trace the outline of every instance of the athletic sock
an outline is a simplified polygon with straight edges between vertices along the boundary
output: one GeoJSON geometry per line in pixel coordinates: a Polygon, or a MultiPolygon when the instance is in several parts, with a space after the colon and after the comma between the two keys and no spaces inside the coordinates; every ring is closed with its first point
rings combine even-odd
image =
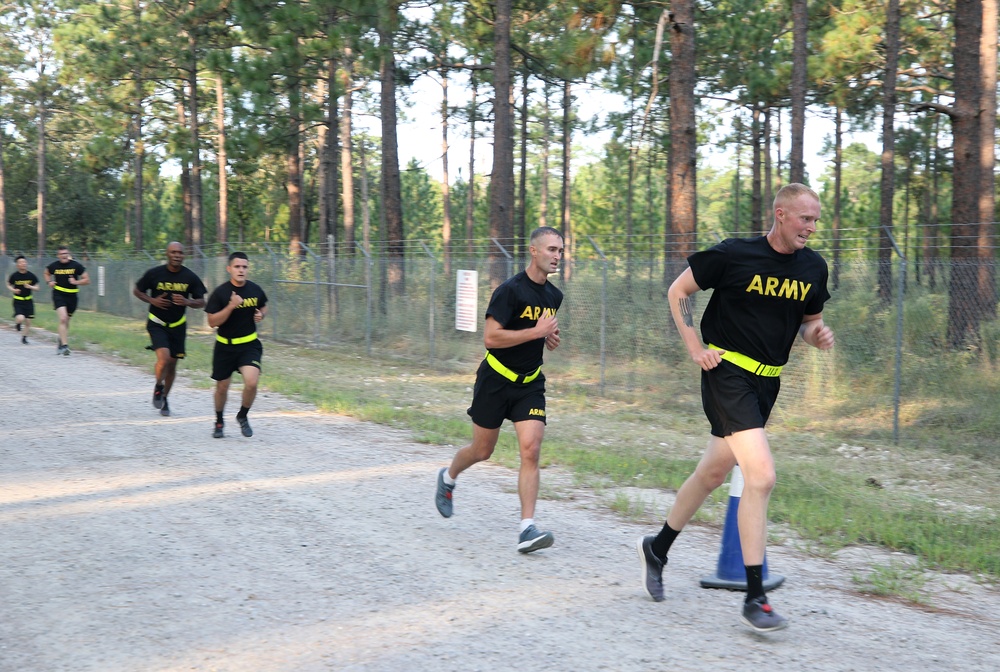
{"type": "Polygon", "coordinates": [[[446,468],[442,476],[443,482],[448,485],[453,486],[456,484],[456,479],[452,478],[449,473],[446,468]]]}
{"type": "Polygon", "coordinates": [[[219,424],[224,424],[223,415],[223,411],[216,411],[216,423],[219,424]]]}
{"type": "Polygon", "coordinates": [[[246,418],[248,413],[250,409],[249,407],[241,406],[241,407],[237,415],[237,419],[242,418],[246,418]]]}
{"type": "Polygon", "coordinates": [[[745,565],[745,569],[747,580],[747,593],[745,602],[749,602],[753,599],[764,596],[762,573],[763,565],[745,565]]]}
{"type": "Polygon", "coordinates": [[[520,531],[523,532],[530,526],[534,524],[534,518],[526,518],[521,520],[520,527],[520,531]]]}
{"type": "Polygon", "coordinates": [[[669,550],[680,531],[674,530],[665,522],[662,529],[653,541],[651,550],[658,558],[663,559],[667,557],[669,550]]]}

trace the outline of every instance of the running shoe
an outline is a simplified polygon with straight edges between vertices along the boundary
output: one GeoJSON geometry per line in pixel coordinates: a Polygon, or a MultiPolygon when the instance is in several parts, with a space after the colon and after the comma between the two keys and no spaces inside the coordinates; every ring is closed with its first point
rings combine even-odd
{"type": "Polygon", "coordinates": [[[163,394],[164,386],[163,384],[155,384],[152,400],[153,408],[160,409],[163,407],[165,398],[163,394]]]}
{"type": "Polygon", "coordinates": [[[448,467],[440,469],[438,473],[435,501],[436,506],[440,514],[444,517],[451,517],[453,513],[453,506],[452,495],[455,485],[450,485],[444,482],[443,477],[448,467]]]}
{"type": "Polygon", "coordinates": [[[224,438],[224,434],[223,429],[224,425],[220,422],[216,422],[214,426],[213,437],[216,438],[224,438]]]}
{"type": "Polygon", "coordinates": [[[65,356],[70,356],[71,352],[68,346],[69,345],[63,345],[61,354],[65,356]]]}
{"type": "Polygon", "coordinates": [[[241,432],[244,437],[253,437],[253,431],[248,421],[247,417],[243,417],[237,416],[236,419],[240,426],[241,432]]]}
{"type": "Polygon", "coordinates": [[[170,416],[170,411],[167,399],[166,397],[162,397],[162,405],[160,411],[161,416],[168,417],[170,416]]]}
{"type": "Polygon", "coordinates": [[[25,345],[28,345],[29,343],[26,336],[22,336],[21,342],[25,345]]]}
{"type": "Polygon", "coordinates": [[[759,632],[768,632],[782,629],[788,625],[787,619],[777,614],[769,604],[765,595],[745,603],[742,609],[741,622],[759,632]]]}
{"type": "Polygon", "coordinates": [[[56,351],[57,356],[62,355],[63,351],[66,347],[65,345],[61,344],[60,343],[57,347],[57,353],[56,351]]]}
{"type": "Polygon", "coordinates": [[[656,535],[646,535],[638,539],[636,546],[641,565],[644,590],[656,603],[664,600],[664,591],[662,581],[662,572],[667,560],[660,560],[653,552],[652,545],[656,535]]]}
{"type": "Polygon", "coordinates": [[[16,322],[16,331],[20,332],[22,329],[22,323],[18,322],[17,324],[16,322]]]}
{"type": "Polygon", "coordinates": [[[518,545],[518,552],[525,554],[552,546],[554,541],[554,537],[551,532],[544,532],[540,531],[533,525],[529,525],[525,530],[521,532],[518,545]]]}

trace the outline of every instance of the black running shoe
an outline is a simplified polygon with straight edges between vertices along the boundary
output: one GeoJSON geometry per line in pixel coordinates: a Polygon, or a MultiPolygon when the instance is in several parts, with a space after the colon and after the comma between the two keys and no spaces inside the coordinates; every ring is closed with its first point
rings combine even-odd
{"type": "Polygon", "coordinates": [[[29,343],[26,336],[22,336],[21,342],[25,345],[28,345],[29,343]]]}
{"type": "Polygon", "coordinates": [[[68,346],[69,345],[63,345],[61,354],[65,356],[70,356],[71,352],[68,346]]]}
{"type": "Polygon", "coordinates": [[[161,416],[168,417],[170,416],[170,411],[167,399],[166,397],[162,397],[162,405],[160,411],[161,416]]]}
{"type": "Polygon", "coordinates": [[[653,552],[652,545],[656,535],[646,535],[638,539],[636,546],[641,564],[643,586],[646,592],[654,601],[659,602],[664,600],[664,591],[662,581],[662,572],[667,560],[660,560],[653,552]]]}
{"type": "Polygon", "coordinates": [[[224,438],[224,434],[223,429],[224,425],[220,422],[216,422],[214,426],[213,437],[216,438],[224,438]]]}
{"type": "Polygon", "coordinates": [[[243,417],[237,416],[236,419],[240,426],[241,432],[244,437],[253,437],[253,431],[248,421],[247,417],[243,417]]]}
{"type": "Polygon", "coordinates": [[[742,609],[741,622],[759,632],[768,632],[782,629],[788,625],[787,619],[777,614],[768,603],[766,597],[762,596],[745,603],[742,609]]]}
{"type": "Polygon", "coordinates": [[[159,409],[163,407],[165,398],[163,394],[164,386],[163,384],[155,384],[152,400],[153,407],[159,409]]]}
{"type": "Polygon", "coordinates": [[[543,532],[539,530],[533,525],[530,525],[519,535],[518,552],[525,554],[552,546],[554,539],[553,533],[547,531],[543,532]]]}
{"type": "Polygon", "coordinates": [[[440,514],[444,517],[451,517],[453,513],[453,506],[452,495],[455,485],[450,485],[444,482],[443,477],[448,467],[444,467],[439,470],[438,474],[435,501],[436,506],[440,514]]]}

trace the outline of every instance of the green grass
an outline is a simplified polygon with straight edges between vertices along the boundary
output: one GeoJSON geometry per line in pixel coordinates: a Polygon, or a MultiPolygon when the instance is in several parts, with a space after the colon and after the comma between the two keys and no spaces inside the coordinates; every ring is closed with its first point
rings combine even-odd
{"type": "MultiPolygon", "coordinates": [[[[922,441],[901,447],[869,437],[856,457],[845,456],[837,447],[858,441],[857,434],[803,423],[798,416],[769,430],[778,468],[778,481],[769,510],[771,520],[821,553],[856,544],[872,544],[915,555],[922,567],[1000,578],[1000,537],[997,533],[1000,469],[996,456],[954,454],[936,446],[937,429],[922,441]]],[[[578,369],[569,368],[547,383],[550,415],[542,457],[544,466],[557,465],[572,472],[585,487],[608,489],[607,506],[631,520],[650,516],[648,501],[614,493],[622,485],[675,491],[697,463],[708,433],[697,404],[687,400],[672,406],[671,400],[638,394],[598,397],[578,369]]],[[[417,441],[444,446],[462,446],[470,439],[470,424],[465,412],[471,397],[474,362],[459,373],[428,369],[409,363],[359,356],[352,350],[333,347],[318,350],[266,341],[263,388],[315,404],[319,409],[408,430],[417,441]]],[[[152,370],[152,355],[144,349],[148,341],[142,322],[82,311],[73,318],[70,346],[104,353],[121,362],[152,370]]],[[[208,387],[212,339],[209,333],[189,333],[188,356],[179,371],[197,385],[208,387]]],[[[506,466],[518,464],[516,440],[508,423],[504,429],[493,459],[506,466]]],[[[40,306],[35,325],[54,332],[56,325],[52,309],[40,306]]],[[[722,506],[709,507],[697,519],[709,521],[722,506]]],[[[879,582],[898,592],[891,580],[888,575],[879,582]]],[[[720,503],[727,494],[721,487],[713,499],[720,503]]]]}

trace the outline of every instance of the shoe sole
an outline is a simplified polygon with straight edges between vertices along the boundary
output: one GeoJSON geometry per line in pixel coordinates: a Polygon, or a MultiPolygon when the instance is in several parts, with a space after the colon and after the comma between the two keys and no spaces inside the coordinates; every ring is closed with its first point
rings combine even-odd
{"type": "Polygon", "coordinates": [[[447,508],[443,508],[440,502],[441,495],[440,494],[444,486],[443,479],[443,475],[447,467],[446,467],[439,470],[437,480],[437,488],[435,496],[435,504],[437,509],[442,516],[446,518],[451,517],[453,513],[453,505],[449,498],[448,501],[449,506],[447,508]]]}
{"type": "Polygon", "coordinates": [[[664,601],[665,598],[663,594],[656,596],[648,589],[648,564],[646,560],[643,545],[645,537],[640,537],[637,541],[636,547],[641,566],[642,583],[644,591],[653,601],[658,602],[664,601]]]}
{"type": "Polygon", "coordinates": [[[545,532],[540,536],[528,541],[519,543],[518,548],[519,553],[525,554],[553,546],[554,538],[551,532],[545,532]]]}
{"type": "Polygon", "coordinates": [[[760,627],[755,625],[745,616],[741,614],[740,620],[745,625],[757,632],[766,633],[781,630],[787,627],[788,623],[787,619],[783,620],[777,625],[770,627],[760,627]]]}

